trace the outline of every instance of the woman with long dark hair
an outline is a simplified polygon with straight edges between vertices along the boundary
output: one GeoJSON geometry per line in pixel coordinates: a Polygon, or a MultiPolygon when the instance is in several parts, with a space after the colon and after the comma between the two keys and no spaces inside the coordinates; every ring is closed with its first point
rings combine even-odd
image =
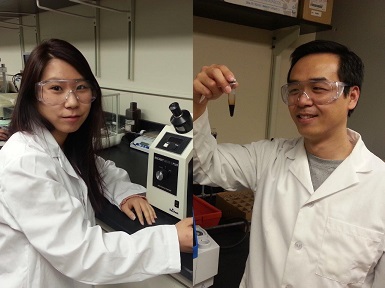
{"type": "Polygon", "coordinates": [[[145,192],[145,188],[131,182],[127,172],[116,167],[113,162],[105,160],[95,154],[101,146],[101,130],[105,125],[102,108],[101,90],[85,58],[80,51],[68,42],[56,38],[43,42],[34,49],[25,68],[10,127],[11,136],[0,152],[0,256],[0,283],[2,287],[86,287],[90,284],[115,283],[138,281],[157,275],[179,272],[180,268],[180,251],[188,252],[192,245],[192,219],[185,219],[174,225],[161,225],[143,229],[132,235],[123,232],[103,233],[100,227],[95,224],[95,211],[101,211],[104,198],[116,205],[132,219],[138,218],[142,224],[155,222],[156,213],[146,199],[138,194],[145,192]]]}

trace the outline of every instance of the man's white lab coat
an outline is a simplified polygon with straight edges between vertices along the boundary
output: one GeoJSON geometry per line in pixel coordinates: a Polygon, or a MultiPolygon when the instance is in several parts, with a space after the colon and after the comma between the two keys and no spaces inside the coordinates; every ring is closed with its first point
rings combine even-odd
{"type": "MultiPolygon", "coordinates": [[[[31,287],[89,287],[93,284],[139,281],[159,274],[174,273],[180,271],[180,253],[177,233],[174,225],[163,225],[141,230],[131,235],[123,232],[103,233],[100,227],[95,225],[94,213],[87,195],[87,188],[83,180],[77,175],[55,140],[47,130],[43,129],[35,135],[15,133],[0,151],[0,287],[12,288],[31,287]]],[[[105,161],[99,157],[97,162],[101,169],[107,190],[107,198],[116,205],[120,204],[121,200],[130,195],[145,192],[144,187],[131,182],[126,172],[116,166],[110,161],[105,161]]]]}
{"type": "Polygon", "coordinates": [[[215,139],[211,136],[207,112],[194,122],[194,180],[205,185],[214,184],[230,191],[251,188],[255,195],[250,237],[250,249],[244,275],[240,287],[255,288],[275,288],[280,287],[309,288],[361,287],[385,288],[385,259],[384,255],[385,243],[385,164],[366,148],[359,134],[351,130],[346,130],[355,147],[352,152],[337,168],[316,191],[313,190],[307,157],[302,138],[289,140],[279,139],[261,141],[247,145],[223,144],[217,146],[215,139]]]}

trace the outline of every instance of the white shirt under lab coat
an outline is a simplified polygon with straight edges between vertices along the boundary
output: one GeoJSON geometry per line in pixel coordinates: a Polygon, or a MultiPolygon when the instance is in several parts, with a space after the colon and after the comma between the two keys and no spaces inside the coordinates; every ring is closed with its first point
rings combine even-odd
{"type": "Polygon", "coordinates": [[[265,140],[246,145],[224,144],[218,145],[211,135],[207,111],[194,122],[194,180],[205,185],[216,185],[230,191],[249,188],[254,191],[255,199],[252,217],[249,255],[240,287],[255,288],[275,288],[279,287],[306,288],[362,287],[385,288],[385,259],[384,255],[385,243],[385,163],[366,148],[359,134],[348,129],[347,133],[355,146],[352,152],[336,169],[316,191],[313,190],[307,157],[302,138],[287,140],[283,139],[265,140]]]}
{"type": "MultiPolygon", "coordinates": [[[[174,225],[162,225],[140,230],[132,235],[122,232],[103,233],[101,228],[95,225],[94,212],[87,195],[87,188],[83,180],[77,175],[50,132],[44,129],[35,135],[15,133],[0,151],[0,288],[63,287],[89,287],[93,284],[116,283],[138,281],[160,274],[176,273],[180,271],[180,253],[177,233],[174,225]]],[[[98,157],[97,162],[101,170],[107,189],[106,197],[115,205],[119,205],[122,199],[130,195],[145,192],[144,187],[131,182],[126,172],[115,166],[113,162],[98,157]]]]}

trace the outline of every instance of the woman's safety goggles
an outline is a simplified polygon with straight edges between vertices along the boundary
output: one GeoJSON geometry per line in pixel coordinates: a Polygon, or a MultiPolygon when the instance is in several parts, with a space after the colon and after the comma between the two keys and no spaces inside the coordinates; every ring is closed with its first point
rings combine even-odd
{"type": "Polygon", "coordinates": [[[72,92],[78,101],[84,104],[89,104],[96,99],[96,96],[92,85],[89,80],[75,79],[68,80],[60,79],[53,80],[49,80],[43,81],[36,83],[36,91],[37,99],[45,104],[53,106],[62,104],[66,102],[72,92]]]}

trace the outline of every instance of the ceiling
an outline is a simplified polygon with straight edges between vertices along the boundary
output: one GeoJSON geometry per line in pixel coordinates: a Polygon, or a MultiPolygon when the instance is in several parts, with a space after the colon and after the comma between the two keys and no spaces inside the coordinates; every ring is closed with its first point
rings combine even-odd
{"type": "MultiPolygon", "coordinates": [[[[3,20],[13,17],[23,16],[24,13],[30,14],[34,14],[45,11],[38,8],[36,4],[36,0],[0,0],[0,19],[3,20]],[[10,12],[12,13],[5,13],[10,12]]],[[[75,5],[77,4],[68,0],[54,0],[56,1],[48,0],[39,0],[40,6],[48,7],[52,9],[58,9],[75,5]]]]}

